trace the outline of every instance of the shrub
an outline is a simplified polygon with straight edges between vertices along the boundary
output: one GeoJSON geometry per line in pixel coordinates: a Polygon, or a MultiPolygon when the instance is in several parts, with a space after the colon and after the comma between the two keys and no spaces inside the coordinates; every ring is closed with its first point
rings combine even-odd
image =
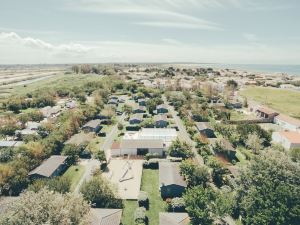
{"type": "Polygon", "coordinates": [[[177,198],[173,198],[169,204],[169,210],[173,212],[184,212],[185,208],[185,203],[183,198],[181,198],[175,197],[177,198]]]}
{"type": "Polygon", "coordinates": [[[137,225],[147,224],[146,209],[144,207],[140,207],[136,209],[134,215],[134,220],[136,225],[137,225]]]}
{"type": "Polygon", "coordinates": [[[151,159],[147,161],[146,161],[143,163],[143,167],[146,169],[158,169],[159,165],[159,161],[156,159],[151,159]]]}
{"type": "Polygon", "coordinates": [[[155,158],[161,158],[161,156],[157,153],[147,153],[145,156],[145,160],[147,160],[155,158]]]}
{"type": "Polygon", "coordinates": [[[147,192],[142,191],[139,193],[138,200],[139,207],[146,207],[144,208],[149,209],[149,200],[147,192]]]}

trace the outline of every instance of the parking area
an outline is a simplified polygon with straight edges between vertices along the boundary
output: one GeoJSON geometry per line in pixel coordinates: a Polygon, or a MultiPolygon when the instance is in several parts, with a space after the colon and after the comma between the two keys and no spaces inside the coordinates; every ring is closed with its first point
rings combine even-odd
{"type": "Polygon", "coordinates": [[[136,200],[138,197],[140,191],[141,181],[143,166],[143,160],[130,160],[118,159],[115,159],[111,160],[108,166],[106,171],[103,174],[105,177],[118,187],[118,193],[121,199],[129,199],[136,200]]]}

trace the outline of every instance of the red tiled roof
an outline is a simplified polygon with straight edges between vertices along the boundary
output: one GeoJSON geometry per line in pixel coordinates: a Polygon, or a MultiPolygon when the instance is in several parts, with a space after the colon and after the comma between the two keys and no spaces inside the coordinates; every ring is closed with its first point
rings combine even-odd
{"type": "Polygon", "coordinates": [[[295,131],[282,131],[284,132],[279,132],[280,134],[281,135],[290,141],[291,143],[300,144],[300,133],[295,131]]]}

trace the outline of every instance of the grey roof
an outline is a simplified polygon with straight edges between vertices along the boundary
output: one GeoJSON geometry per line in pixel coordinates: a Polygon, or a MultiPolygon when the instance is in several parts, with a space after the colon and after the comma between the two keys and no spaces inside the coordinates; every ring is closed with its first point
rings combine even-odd
{"type": "Polygon", "coordinates": [[[163,140],[153,139],[154,140],[148,139],[124,139],[121,141],[120,148],[123,149],[128,149],[145,148],[150,148],[157,149],[164,148],[164,145],[163,140]]]}
{"type": "Polygon", "coordinates": [[[87,127],[96,128],[100,125],[101,121],[100,119],[94,119],[96,120],[92,120],[83,125],[82,129],[83,128],[87,127]]]}
{"type": "Polygon", "coordinates": [[[67,156],[55,155],[54,155],[42,162],[42,164],[30,172],[29,175],[37,174],[46,177],[51,177],[52,174],[57,170],[59,166],[63,164],[67,158],[67,156]]]}
{"type": "Polygon", "coordinates": [[[195,123],[198,130],[212,129],[212,127],[211,127],[209,122],[197,122],[195,123]]]}
{"type": "Polygon", "coordinates": [[[91,211],[91,225],[119,225],[121,221],[122,213],[122,209],[116,209],[92,208],[91,211]]]}
{"type": "Polygon", "coordinates": [[[16,147],[21,145],[24,143],[21,141],[0,141],[0,147],[16,147]]]}
{"type": "Polygon", "coordinates": [[[154,119],[155,122],[160,121],[168,121],[167,118],[167,116],[165,115],[156,115],[155,114],[154,119]]]}
{"type": "Polygon", "coordinates": [[[91,141],[94,137],[92,133],[86,133],[82,132],[77,134],[76,134],[71,137],[70,139],[65,142],[65,144],[70,144],[79,145],[83,143],[91,141]]]}
{"type": "Polygon", "coordinates": [[[157,104],[156,109],[164,108],[165,109],[169,108],[164,104],[159,104],[161,105],[158,105],[157,104]]]}
{"type": "Polygon", "coordinates": [[[173,184],[185,187],[187,186],[186,182],[180,174],[180,172],[179,163],[173,162],[159,162],[159,179],[160,187],[165,186],[171,185],[173,184]]]}
{"type": "Polygon", "coordinates": [[[188,225],[190,221],[189,217],[187,213],[159,213],[159,218],[160,222],[159,225],[188,225]]]}
{"type": "Polygon", "coordinates": [[[143,114],[139,113],[135,113],[137,114],[133,114],[130,118],[130,120],[136,119],[142,121],[143,119],[143,114]]]}

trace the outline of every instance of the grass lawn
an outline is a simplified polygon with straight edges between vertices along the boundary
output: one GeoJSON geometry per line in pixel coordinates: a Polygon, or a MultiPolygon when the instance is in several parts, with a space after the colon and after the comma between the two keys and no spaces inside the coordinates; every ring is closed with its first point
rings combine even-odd
{"type": "Polygon", "coordinates": [[[124,207],[122,217],[122,224],[125,225],[130,225],[134,224],[134,213],[138,205],[137,201],[133,200],[128,200],[124,201],[124,207]]]}
{"type": "MultiPolygon", "coordinates": [[[[159,212],[165,212],[167,206],[165,202],[161,198],[158,186],[159,184],[159,171],[157,170],[147,169],[143,169],[142,182],[141,186],[141,190],[147,192],[149,196],[149,211],[148,209],[147,214],[149,221],[149,225],[158,225],[159,223],[159,212]]],[[[138,205],[137,201],[130,201],[128,200],[124,202],[124,209],[123,213],[122,222],[125,225],[130,225],[134,224],[134,213],[138,205]]]]}
{"type": "Polygon", "coordinates": [[[241,96],[246,96],[249,100],[253,100],[261,103],[273,109],[285,114],[296,118],[300,118],[300,93],[299,91],[295,91],[283,89],[270,88],[266,87],[249,87],[241,92],[241,96]]]}
{"type": "Polygon", "coordinates": [[[69,167],[67,171],[64,173],[63,177],[66,177],[70,179],[71,181],[71,191],[74,191],[75,188],[78,183],[83,175],[85,170],[84,166],[80,165],[74,165],[70,167],[69,167]]]}
{"type": "Polygon", "coordinates": [[[147,192],[149,196],[149,203],[150,201],[149,207],[149,211],[148,209],[147,214],[149,221],[149,225],[158,225],[159,223],[159,212],[165,212],[166,210],[167,205],[162,199],[159,190],[159,170],[147,169],[143,169],[142,182],[141,186],[141,190],[147,192]]]}

